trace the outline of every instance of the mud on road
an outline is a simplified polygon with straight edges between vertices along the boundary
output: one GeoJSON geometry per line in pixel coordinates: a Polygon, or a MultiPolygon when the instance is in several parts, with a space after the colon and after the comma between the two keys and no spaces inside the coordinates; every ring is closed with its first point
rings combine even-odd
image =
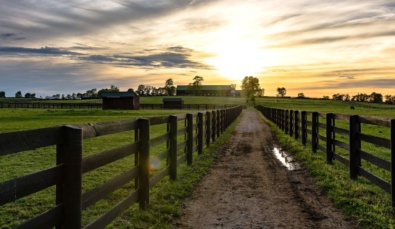
{"type": "Polygon", "coordinates": [[[333,207],[327,198],[315,187],[313,179],[309,177],[303,168],[289,170],[280,163],[273,154],[273,138],[270,128],[259,116],[256,111],[246,110],[231,139],[209,172],[203,179],[190,199],[186,201],[182,216],[172,224],[177,228],[290,228],[356,228],[351,222],[345,221],[341,213],[333,207]]]}

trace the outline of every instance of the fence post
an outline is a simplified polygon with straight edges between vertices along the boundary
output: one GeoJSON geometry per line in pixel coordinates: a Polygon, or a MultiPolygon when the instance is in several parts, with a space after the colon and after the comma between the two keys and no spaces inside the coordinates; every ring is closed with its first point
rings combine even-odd
{"type": "Polygon", "coordinates": [[[203,148],[204,130],[204,116],[202,112],[198,112],[198,141],[198,154],[202,154],[203,152],[203,148]]]}
{"type": "Polygon", "coordinates": [[[294,133],[293,134],[293,129],[294,125],[293,127],[294,116],[294,112],[295,111],[291,110],[289,112],[289,135],[292,137],[294,133]]]}
{"type": "Polygon", "coordinates": [[[285,134],[289,134],[289,110],[285,110],[284,123],[285,134]]]}
{"type": "Polygon", "coordinates": [[[177,128],[178,120],[177,116],[171,115],[169,117],[169,174],[170,180],[176,180],[177,178],[177,128]]]}
{"type": "Polygon", "coordinates": [[[210,146],[211,132],[211,113],[212,112],[208,111],[206,113],[206,146],[208,147],[210,146]]]}
{"type": "Polygon", "coordinates": [[[335,150],[335,143],[334,145],[335,135],[334,129],[335,123],[335,115],[332,113],[327,113],[326,116],[326,138],[327,162],[328,164],[332,164],[335,150]]]}
{"type": "Polygon", "coordinates": [[[192,165],[193,157],[193,115],[188,113],[186,116],[187,120],[187,148],[186,155],[187,165],[192,165]]]}
{"type": "Polygon", "coordinates": [[[395,209],[395,119],[391,119],[391,134],[390,138],[391,142],[391,192],[392,208],[395,209]]]}
{"type": "Polygon", "coordinates": [[[313,112],[312,115],[312,146],[312,150],[315,154],[317,152],[318,144],[318,112],[313,112]]]}
{"type": "Polygon", "coordinates": [[[358,169],[361,164],[361,159],[359,153],[360,148],[361,150],[361,142],[359,134],[361,130],[361,126],[360,122],[359,117],[358,115],[352,115],[354,116],[350,116],[350,139],[349,137],[350,145],[350,178],[353,179],[357,179],[358,175],[358,169]]]}
{"type": "Polygon", "coordinates": [[[63,126],[63,143],[58,145],[57,151],[63,155],[61,157],[64,164],[64,174],[63,189],[60,193],[63,195],[61,199],[64,206],[64,211],[61,224],[63,228],[81,228],[82,218],[82,173],[82,141],[83,143],[82,129],[74,126],[63,126]]]}
{"type": "Polygon", "coordinates": [[[294,115],[294,132],[295,140],[299,139],[299,111],[297,110],[295,110],[294,115]]]}
{"type": "Polygon", "coordinates": [[[139,166],[138,185],[139,205],[140,209],[144,210],[148,207],[149,201],[149,164],[150,142],[149,144],[150,138],[150,119],[138,119],[139,137],[139,163],[138,161],[139,166]]]}
{"type": "Polygon", "coordinates": [[[301,114],[301,129],[302,139],[302,143],[305,147],[307,140],[307,113],[306,111],[302,111],[301,114]]]}
{"type": "Polygon", "coordinates": [[[212,114],[212,141],[215,142],[216,136],[216,126],[217,124],[216,111],[213,111],[212,114]]]}
{"type": "Polygon", "coordinates": [[[217,135],[217,139],[220,135],[222,133],[220,132],[221,120],[221,115],[220,110],[218,110],[216,111],[217,115],[217,121],[216,126],[217,130],[216,131],[217,135]]]}

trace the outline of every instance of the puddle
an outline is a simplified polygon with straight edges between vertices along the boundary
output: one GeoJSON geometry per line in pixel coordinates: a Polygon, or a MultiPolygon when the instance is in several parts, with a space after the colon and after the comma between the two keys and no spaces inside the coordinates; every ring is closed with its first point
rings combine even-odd
{"type": "Polygon", "coordinates": [[[300,166],[296,161],[290,154],[285,151],[283,151],[280,147],[276,146],[274,146],[272,151],[273,153],[280,162],[289,170],[295,170],[300,169],[300,166]]]}

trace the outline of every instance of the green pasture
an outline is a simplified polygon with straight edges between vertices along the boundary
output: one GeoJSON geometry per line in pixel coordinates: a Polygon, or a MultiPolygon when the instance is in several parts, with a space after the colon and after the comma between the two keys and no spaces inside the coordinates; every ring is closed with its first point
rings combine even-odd
{"type": "MultiPolygon", "coordinates": [[[[311,169],[312,174],[318,176],[318,183],[324,191],[328,193],[334,202],[346,212],[348,216],[354,219],[363,227],[380,228],[392,227],[393,220],[391,215],[389,195],[363,178],[359,178],[356,184],[348,179],[347,171],[344,166],[337,162],[332,166],[326,165],[323,159],[325,155],[321,152],[313,155],[309,149],[302,147],[304,152],[299,158],[311,169]],[[315,158],[322,161],[314,162],[315,158]],[[323,167],[327,172],[321,171],[323,167]]],[[[0,133],[48,127],[66,124],[83,124],[175,114],[193,113],[197,111],[183,110],[141,110],[135,111],[88,109],[10,109],[0,109],[0,133]]],[[[139,225],[134,228],[147,228],[147,226],[171,221],[171,217],[179,216],[182,199],[190,193],[197,180],[197,174],[204,174],[199,167],[186,168],[182,169],[187,172],[183,176],[183,181],[191,185],[186,187],[181,184],[160,183],[160,191],[154,191],[153,201],[159,203],[146,212],[136,211],[135,207],[130,211],[119,218],[112,225],[115,229],[124,226],[131,228],[135,225],[139,225]],[[162,197],[170,199],[163,203],[162,197]]],[[[276,108],[348,114],[356,114],[370,116],[376,116],[395,117],[395,110],[381,109],[392,106],[376,103],[374,108],[364,108],[355,106],[355,110],[350,110],[350,103],[328,100],[321,100],[278,98],[264,98],[256,98],[255,104],[276,108]]],[[[55,165],[55,146],[0,157],[0,182],[47,168],[55,165]]],[[[0,207],[0,228],[9,228],[45,210],[54,205],[55,188],[49,188],[38,193],[0,207]]],[[[83,191],[86,191],[131,168],[134,163],[134,157],[128,157],[83,175],[83,191]]],[[[94,138],[84,141],[84,157],[133,142],[134,138],[133,131],[94,138]]],[[[134,181],[84,211],[83,222],[85,224],[102,214],[121,199],[125,197],[130,189],[134,189],[134,181]]],[[[183,96],[184,104],[245,104],[245,98],[223,97],[207,97],[183,96]]],[[[362,125],[363,133],[381,137],[389,138],[389,128],[375,125],[362,125]]],[[[389,150],[370,144],[362,144],[363,150],[388,160],[390,157],[389,150]]],[[[289,138],[283,137],[279,131],[274,128],[282,145],[290,151],[301,151],[300,147],[289,138]]],[[[388,181],[390,177],[389,172],[380,169],[363,161],[363,166],[377,175],[388,181]]],[[[141,97],[140,102],[144,104],[161,104],[164,97],[141,97]]],[[[165,133],[166,129],[165,125],[158,125],[151,128],[151,137],[165,133]]],[[[212,154],[204,160],[211,161],[215,156],[213,149],[218,150],[225,140],[220,140],[215,143],[216,148],[204,149],[212,154]]],[[[162,168],[164,163],[153,161],[152,170],[154,172],[162,168]]],[[[165,143],[152,150],[152,156],[164,150],[165,143]]],[[[348,122],[336,121],[336,126],[347,129],[348,122]]],[[[349,142],[348,136],[339,136],[337,140],[349,142]]],[[[337,152],[347,158],[348,153],[337,148],[337,152]]],[[[325,136],[325,131],[320,130],[320,134],[325,136]]],[[[326,119],[320,118],[320,122],[324,123],[326,119]]],[[[84,100],[74,100],[74,102],[84,102],[84,100]]],[[[179,141],[183,140],[184,136],[179,136],[179,141]]],[[[181,120],[179,126],[184,124],[181,120]]],[[[229,129],[227,135],[231,134],[229,129]]],[[[205,162],[207,168],[209,163],[205,162]]]]}
{"type": "MultiPolygon", "coordinates": [[[[68,124],[81,124],[103,122],[117,120],[122,120],[146,117],[161,116],[173,114],[182,114],[196,111],[176,110],[116,111],[90,110],[69,110],[53,109],[49,110],[41,109],[0,109],[0,132],[6,132],[47,127],[68,124]]],[[[50,146],[0,157],[0,182],[49,168],[56,164],[56,146],[50,146]]],[[[55,188],[53,187],[23,198],[0,207],[0,228],[9,228],[18,224],[50,208],[55,202],[55,188]]],[[[134,166],[134,156],[130,156],[87,173],[83,175],[83,192],[87,191],[124,172],[130,169],[134,166]]],[[[98,137],[85,140],[83,144],[83,157],[85,157],[134,142],[134,130],[125,132],[98,137]]],[[[134,188],[134,182],[131,182],[102,200],[88,208],[83,213],[83,223],[85,224],[107,211],[119,201],[127,196],[128,192],[134,188]]],[[[152,163],[152,173],[163,168],[166,163],[155,160],[155,155],[164,151],[166,147],[165,143],[151,149],[152,163]]],[[[166,133],[166,124],[151,126],[150,131],[151,138],[166,133]]],[[[178,121],[179,128],[184,126],[184,121],[178,121]]],[[[179,138],[179,143],[185,139],[182,134],[179,138]]],[[[180,151],[180,156],[184,151],[180,151]]]]}

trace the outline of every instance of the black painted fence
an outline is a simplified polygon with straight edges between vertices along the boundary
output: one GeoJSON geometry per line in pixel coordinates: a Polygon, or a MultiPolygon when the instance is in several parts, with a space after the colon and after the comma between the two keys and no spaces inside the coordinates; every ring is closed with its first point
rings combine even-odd
{"type": "Polygon", "coordinates": [[[395,171],[392,171],[395,165],[395,119],[384,118],[380,117],[369,117],[357,115],[351,115],[328,113],[322,113],[306,111],[278,109],[260,106],[255,107],[267,118],[275,124],[287,134],[297,139],[301,139],[302,145],[310,144],[312,152],[316,153],[318,149],[326,154],[327,163],[331,164],[336,160],[348,167],[351,179],[356,179],[360,176],[364,177],[390,194],[393,208],[395,208],[395,185],[393,184],[395,180],[395,171]],[[361,124],[367,124],[391,128],[389,138],[385,138],[366,134],[362,131],[361,124]],[[367,152],[362,149],[362,143],[368,143],[389,150],[389,160],[377,156],[370,152],[367,152]],[[375,174],[373,170],[367,169],[363,167],[361,161],[362,159],[378,168],[386,171],[390,173],[390,181],[384,179],[375,174]],[[336,126],[336,120],[348,122],[348,128],[341,128],[336,126]],[[348,157],[343,156],[336,152],[336,148],[340,148],[348,152],[348,157]],[[348,138],[348,142],[341,141],[341,136],[348,138]],[[320,119],[325,121],[319,122],[320,119]]]}
{"type": "MultiPolygon", "coordinates": [[[[102,109],[102,105],[101,101],[97,103],[75,103],[53,102],[0,102],[0,108],[9,108],[42,109],[102,109]]],[[[229,108],[233,107],[238,105],[226,104],[183,104],[181,109],[196,110],[222,109],[229,108]]],[[[163,104],[140,104],[140,109],[146,110],[165,109],[163,104]]]]}
{"type": "Polygon", "coordinates": [[[145,209],[149,203],[151,189],[167,175],[172,180],[177,180],[177,166],[186,161],[189,166],[193,163],[193,153],[202,154],[204,145],[209,146],[211,142],[216,140],[234,120],[238,117],[242,110],[241,106],[231,108],[194,113],[147,118],[76,126],[67,125],[63,126],[0,134],[0,156],[7,155],[52,145],[56,145],[56,166],[42,171],[8,180],[0,183],[0,206],[4,205],[52,186],[56,186],[56,203],[54,207],[20,224],[15,228],[81,228],[82,216],[82,211],[132,180],[136,181],[136,186],[129,196],[114,206],[107,212],[83,227],[86,228],[103,228],[131,206],[138,202],[141,209],[145,209]],[[82,175],[88,172],[131,155],[135,155],[135,165],[131,166],[130,170],[82,194],[82,175]],[[82,158],[84,140],[100,136],[118,133],[133,130],[135,135],[130,144],[82,158]],[[150,174],[150,148],[167,142],[167,147],[165,151],[154,156],[167,161],[165,168],[154,174],[150,174]],[[161,135],[154,138],[150,138],[150,127],[161,124],[167,124],[167,130],[161,135]],[[177,139],[179,135],[186,135],[185,140],[179,143],[177,139]],[[179,120],[185,120],[185,126],[178,127],[179,120]],[[178,155],[179,151],[186,152],[178,155]]]}

